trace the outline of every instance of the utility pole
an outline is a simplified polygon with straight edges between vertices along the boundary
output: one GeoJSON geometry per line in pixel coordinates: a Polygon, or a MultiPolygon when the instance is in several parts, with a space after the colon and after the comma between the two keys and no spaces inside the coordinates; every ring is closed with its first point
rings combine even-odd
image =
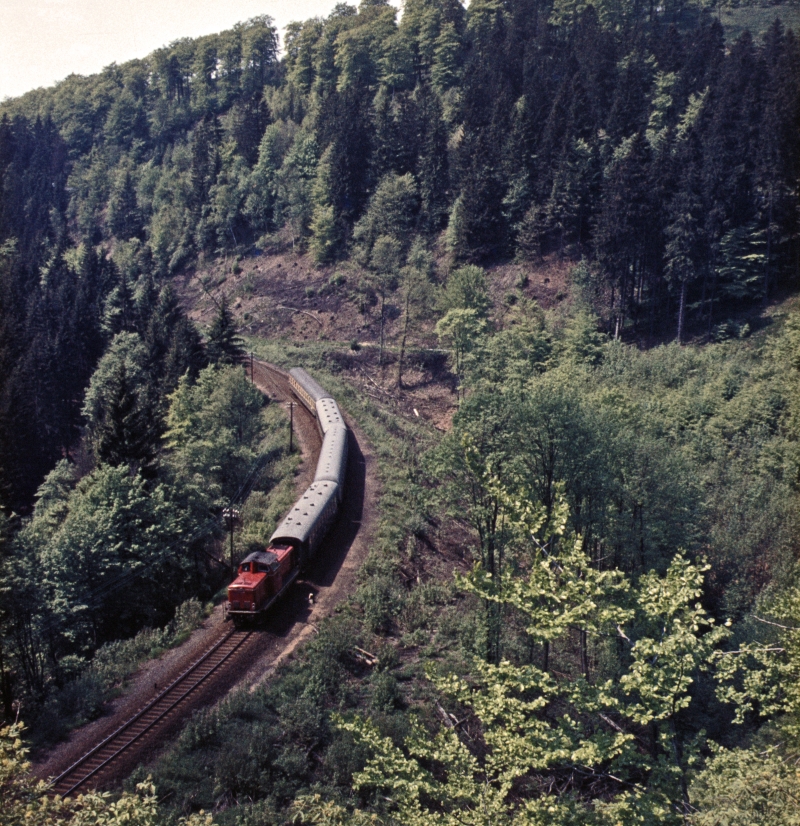
{"type": "Polygon", "coordinates": [[[290,411],[290,418],[289,441],[289,452],[291,453],[293,450],[293,413],[294,403],[290,401],[289,403],[290,411]]]}
{"type": "Polygon", "coordinates": [[[238,517],[238,512],[232,505],[223,510],[223,517],[227,522],[230,534],[230,565],[232,577],[235,573],[234,554],[234,534],[235,522],[238,517]]]}

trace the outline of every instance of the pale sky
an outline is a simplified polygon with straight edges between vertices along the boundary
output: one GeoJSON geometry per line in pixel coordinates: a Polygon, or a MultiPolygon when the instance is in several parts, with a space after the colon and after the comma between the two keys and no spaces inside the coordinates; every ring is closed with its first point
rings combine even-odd
{"type": "MultiPolygon", "coordinates": [[[[289,22],[328,14],[338,0],[0,0],[0,100],[9,96],[17,96],[33,88],[52,85],[70,74],[94,74],[113,62],[120,63],[146,55],[176,39],[215,33],[232,27],[236,23],[266,13],[275,20],[282,38],[284,28],[289,22]]],[[[359,0],[348,0],[354,6],[359,0]]]]}

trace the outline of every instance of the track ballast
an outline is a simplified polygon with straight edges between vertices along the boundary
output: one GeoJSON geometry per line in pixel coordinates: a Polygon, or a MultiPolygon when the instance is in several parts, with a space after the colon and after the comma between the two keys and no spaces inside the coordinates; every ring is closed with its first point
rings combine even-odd
{"type": "Polygon", "coordinates": [[[252,635],[252,631],[232,630],[210,648],[152,700],[101,742],[53,780],[52,792],[65,797],[72,794],[110,767],[125,754],[128,749],[148,734],[168,723],[170,717],[183,703],[230,659],[252,635]]]}

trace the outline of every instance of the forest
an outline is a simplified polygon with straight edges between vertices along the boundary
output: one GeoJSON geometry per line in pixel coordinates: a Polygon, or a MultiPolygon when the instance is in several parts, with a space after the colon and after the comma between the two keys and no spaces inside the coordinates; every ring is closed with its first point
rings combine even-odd
{"type": "Polygon", "coordinates": [[[610,0],[406,0],[401,13],[383,0],[364,0],[278,31],[265,15],[213,36],[178,40],[146,57],[0,102],[0,699],[4,721],[0,786],[10,823],[271,824],[772,824],[800,824],[800,500],[800,43],[778,5],[761,31],[731,34],[718,8],[693,0],[645,4],[610,0]],[[322,379],[375,445],[382,485],[379,529],[353,596],[273,680],[196,714],[171,747],[114,796],[52,802],[27,771],[26,751],[39,755],[103,710],[139,664],[186,639],[224,592],[223,508],[242,508],[239,551],[261,549],[289,504],[298,457],[287,449],[285,413],[257,392],[241,365],[247,350],[284,367],[303,364],[322,379]],[[301,263],[307,314],[334,295],[340,327],[330,335],[248,335],[239,302],[264,261],[284,262],[271,294],[295,288],[286,270],[301,263]],[[403,399],[423,408],[422,388],[435,388],[448,399],[442,427],[402,413],[403,399]],[[184,285],[193,278],[212,310],[201,325],[184,285]],[[369,669],[351,656],[355,648],[377,652],[369,669]],[[379,395],[359,392],[365,374],[379,395]]]}

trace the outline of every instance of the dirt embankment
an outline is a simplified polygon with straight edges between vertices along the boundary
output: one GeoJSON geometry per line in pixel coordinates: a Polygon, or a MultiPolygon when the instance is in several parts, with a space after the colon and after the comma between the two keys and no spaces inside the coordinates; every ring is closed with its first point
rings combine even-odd
{"type": "MultiPolygon", "coordinates": [[[[176,277],[175,286],[190,317],[203,329],[210,325],[225,297],[242,334],[274,339],[282,337],[299,344],[306,342],[332,342],[331,355],[340,359],[335,366],[359,390],[400,415],[422,420],[443,431],[449,429],[457,404],[455,377],[449,373],[447,355],[441,349],[435,332],[437,287],[433,284],[426,308],[419,308],[408,331],[404,364],[399,366],[399,351],[405,328],[402,286],[387,293],[384,317],[385,351],[380,359],[380,302],[373,274],[349,261],[326,267],[316,267],[309,256],[288,252],[254,253],[240,258],[217,259],[176,277]]],[[[544,309],[553,309],[569,301],[570,261],[553,258],[537,263],[505,263],[488,266],[487,277],[495,325],[502,329],[515,302],[524,298],[533,300],[544,309]]],[[[441,256],[438,265],[440,283],[446,280],[447,262],[441,256]]]]}

